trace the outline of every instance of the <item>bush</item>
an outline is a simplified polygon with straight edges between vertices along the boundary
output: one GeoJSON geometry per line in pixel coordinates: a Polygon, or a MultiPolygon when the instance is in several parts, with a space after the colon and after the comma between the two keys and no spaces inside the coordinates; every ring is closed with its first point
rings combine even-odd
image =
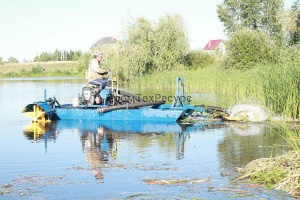
{"type": "Polygon", "coordinates": [[[79,73],[80,73],[84,72],[88,70],[89,63],[92,59],[93,58],[91,53],[85,53],[81,56],[80,57],[78,61],[78,65],[77,69],[79,73]]]}
{"type": "Polygon", "coordinates": [[[45,71],[43,67],[40,65],[39,65],[32,67],[32,69],[31,70],[33,74],[39,74],[44,72],[45,71]]]}
{"type": "Polygon", "coordinates": [[[229,39],[226,43],[226,50],[227,52],[225,60],[225,68],[234,68],[243,70],[251,68],[259,63],[275,63],[278,59],[278,55],[279,49],[272,40],[267,34],[259,31],[255,31],[246,29],[242,29],[234,33],[229,39]]]}
{"type": "Polygon", "coordinates": [[[10,71],[6,73],[5,72],[4,77],[17,77],[18,75],[16,72],[10,71]]]}
{"type": "Polygon", "coordinates": [[[190,68],[196,68],[200,67],[202,68],[211,64],[214,62],[214,55],[210,53],[205,52],[196,50],[190,52],[186,55],[185,60],[186,65],[190,68]]]}
{"type": "Polygon", "coordinates": [[[296,62],[300,63],[300,56],[299,58],[300,52],[300,44],[296,44],[296,45],[289,46],[285,48],[282,48],[280,52],[280,63],[284,64],[285,63],[292,62],[296,62]]]}
{"type": "Polygon", "coordinates": [[[8,59],[8,63],[18,63],[19,62],[16,58],[12,57],[9,57],[8,59]]]}

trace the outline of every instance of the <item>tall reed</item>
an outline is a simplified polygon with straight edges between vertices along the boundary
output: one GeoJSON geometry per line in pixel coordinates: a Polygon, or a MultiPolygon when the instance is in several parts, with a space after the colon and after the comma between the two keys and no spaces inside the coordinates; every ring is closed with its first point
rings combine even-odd
{"type": "Polygon", "coordinates": [[[275,131],[273,132],[278,132],[281,137],[285,139],[288,145],[286,145],[299,154],[300,154],[300,129],[299,124],[295,123],[287,123],[279,121],[275,124],[276,126],[271,129],[275,131]]]}
{"type": "Polygon", "coordinates": [[[185,78],[185,88],[187,92],[192,93],[215,93],[219,95],[221,99],[226,99],[227,103],[226,107],[227,106],[238,101],[246,99],[253,99],[264,102],[264,98],[262,97],[263,91],[260,83],[260,79],[255,75],[257,73],[255,69],[247,72],[243,72],[235,70],[224,70],[216,66],[211,66],[204,68],[199,68],[195,70],[174,70],[167,72],[157,72],[153,74],[144,76],[140,76],[136,77],[129,82],[130,87],[142,88],[165,89],[175,89],[175,81],[177,76],[185,78]]]}
{"type": "Polygon", "coordinates": [[[264,95],[266,102],[266,106],[268,107],[276,113],[283,115],[284,118],[288,118],[292,117],[294,119],[299,118],[300,112],[300,69],[299,65],[295,62],[289,62],[291,63],[280,64],[276,66],[265,66],[264,74],[263,76],[264,82],[263,80],[264,95]]]}
{"type": "Polygon", "coordinates": [[[192,93],[215,93],[224,101],[219,103],[220,105],[227,106],[245,100],[252,100],[266,106],[270,110],[287,118],[299,119],[300,111],[300,68],[294,63],[288,64],[279,64],[275,65],[261,64],[249,70],[244,71],[236,70],[226,70],[216,66],[211,66],[204,68],[199,68],[195,70],[186,70],[185,68],[161,72],[156,72],[150,75],[138,76],[135,77],[128,82],[128,86],[136,88],[171,89],[175,89],[175,78],[178,76],[185,78],[185,87],[187,92],[192,93]]]}

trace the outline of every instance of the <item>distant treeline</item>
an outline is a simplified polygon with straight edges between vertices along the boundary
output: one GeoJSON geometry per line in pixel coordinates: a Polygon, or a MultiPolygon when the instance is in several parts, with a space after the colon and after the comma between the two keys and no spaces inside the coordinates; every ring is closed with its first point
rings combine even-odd
{"type": "Polygon", "coordinates": [[[35,62],[39,62],[56,61],[75,61],[79,60],[79,58],[83,55],[82,51],[78,50],[79,51],[68,50],[70,51],[63,50],[65,51],[61,51],[57,49],[53,52],[54,53],[44,51],[39,55],[35,56],[34,61],[35,62]]]}
{"type": "Polygon", "coordinates": [[[2,60],[4,59],[1,57],[0,58],[0,65],[3,65],[4,63],[18,63],[19,62],[16,58],[12,57],[8,58],[8,61],[7,62],[2,60]]]}
{"type": "MultiPolygon", "coordinates": [[[[83,52],[79,50],[77,51],[69,50],[65,50],[61,51],[57,49],[52,53],[52,52],[43,51],[40,55],[35,56],[33,61],[35,62],[39,62],[58,61],[78,61],[79,59],[83,54],[83,52]]],[[[3,61],[3,59],[4,58],[0,57],[0,65],[2,65],[5,63],[19,63],[19,60],[13,57],[9,57],[7,61],[3,61]]],[[[24,58],[23,62],[33,62],[30,60],[25,60],[24,58]]]]}

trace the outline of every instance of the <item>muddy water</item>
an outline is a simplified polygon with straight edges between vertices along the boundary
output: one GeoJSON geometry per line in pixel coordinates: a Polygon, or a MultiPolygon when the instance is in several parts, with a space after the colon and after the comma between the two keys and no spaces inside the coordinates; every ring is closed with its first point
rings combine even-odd
{"type": "MultiPolygon", "coordinates": [[[[29,103],[44,99],[44,89],[47,89],[47,96],[51,98],[54,94],[60,103],[69,103],[73,97],[77,96],[84,84],[84,79],[60,78],[42,79],[0,79],[0,106],[1,110],[0,131],[0,198],[52,199],[122,199],[126,198],[135,199],[189,199],[193,198],[214,199],[232,198],[237,199],[289,199],[288,195],[284,192],[269,190],[254,184],[244,183],[230,183],[239,175],[234,171],[235,167],[243,167],[249,162],[255,159],[283,154],[288,149],[284,140],[278,133],[269,128],[269,124],[263,123],[247,123],[243,124],[212,122],[200,122],[193,126],[170,123],[107,122],[74,120],[63,120],[47,124],[42,123],[31,125],[29,120],[21,114],[22,109],[29,103]]],[[[193,101],[198,104],[208,104],[219,100],[216,95],[206,94],[196,93],[193,101]]],[[[172,95],[173,91],[127,91],[136,93],[172,95]]]]}

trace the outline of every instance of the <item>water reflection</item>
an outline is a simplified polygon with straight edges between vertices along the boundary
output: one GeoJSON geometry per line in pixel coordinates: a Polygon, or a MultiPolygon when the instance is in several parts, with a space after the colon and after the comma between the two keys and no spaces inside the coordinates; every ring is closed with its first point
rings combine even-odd
{"type": "Polygon", "coordinates": [[[79,134],[83,152],[85,153],[87,162],[91,171],[95,176],[95,178],[99,180],[104,178],[101,168],[102,164],[114,160],[118,159],[118,145],[120,141],[134,139],[134,143],[141,149],[145,148],[151,145],[156,136],[162,136],[159,142],[161,147],[169,149],[173,147],[176,151],[176,159],[180,160],[184,158],[185,143],[187,138],[191,138],[189,132],[203,128],[202,126],[194,127],[191,130],[191,127],[186,125],[180,125],[177,123],[164,123],[142,122],[118,121],[101,121],[63,120],[49,123],[32,123],[29,125],[24,127],[23,132],[26,139],[38,142],[44,141],[45,145],[45,152],[47,152],[47,142],[55,140],[59,137],[59,133],[65,130],[71,130],[74,132],[79,134]]]}
{"type": "Polygon", "coordinates": [[[173,133],[174,142],[176,145],[176,157],[179,161],[180,160],[184,158],[184,144],[186,140],[187,137],[190,138],[190,133],[188,132],[180,132],[182,133],[175,134],[173,133]]]}
{"type": "Polygon", "coordinates": [[[289,150],[287,143],[280,133],[276,131],[276,129],[272,128],[271,124],[263,123],[233,123],[231,124],[227,124],[224,135],[223,139],[219,141],[218,146],[220,164],[222,168],[227,168],[231,169],[235,167],[244,167],[245,165],[253,160],[264,157],[267,157],[281,155],[289,150]]]}
{"type": "MultiPolygon", "coordinates": [[[[110,164],[117,160],[120,153],[119,145],[122,143],[128,145],[127,150],[132,147],[136,151],[140,154],[152,152],[158,148],[161,154],[170,155],[177,160],[181,160],[185,159],[186,148],[191,152],[193,141],[196,137],[203,148],[200,150],[208,153],[217,146],[217,152],[219,168],[231,170],[237,167],[243,167],[252,160],[259,158],[279,155],[288,150],[284,139],[266,123],[242,123],[200,122],[194,125],[181,125],[177,123],[159,123],[120,121],[105,121],[61,120],[56,122],[52,122],[48,124],[42,123],[33,124],[24,128],[24,134],[27,139],[39,142],[44,141],[45,145],[45,151],[47,151],[47,142],[59,139],[59,134],[67,130],[78,134],[82,150],[86,156],[86,159],[90,169],[97,179],[103,179],[104,177],[101,170],[101,166],[106,163],[110,164]],[[208,146],[202,140],[209,137],[211,141],[215,141],[216,146],[208,146]],[[216,131],[222,134],[215,135],[216,131]],[[189,142],[188,146],[185,144],[189,142]]],[[[194,157],[188,154],[188,160],[194,157]]],[[[122,154],[123,158],[127,155],[122,154]]],[[[124,145],[122,150],[124,151],[124,145]]]]}
{"type": "MultiPolygon", "coordinates": [[[[82,144],[83,151],[86,152],[86,158],[92,173],[94,174],[96,179],[103,179],[104,177],[101,170],[101,163],[104,161],[108,161],[109,151],[113,149],[113,145],[115,142],[117,146],[117,141],[116,138],[118,137],[114,134],[105,133],[104,127],[102,126],[101,126],[97,128],[96,132],[94,131],[83,131],[80,137],[82,144]]],[[[116,153],[112,153],[112,155],[116,155],[116,153]]],[[[114,152],[117,152],[117,148],[116,151],[114,152]]]]}
{"type": "Polygon", "coordinates": [[[50,139],[48,140],[56,139],[56,123],[51,123],[39,122],[37,123],[32,123],[28,125],[23,128],[23,132],[25,136],[28,140],[33,140],[50,139]]]}

